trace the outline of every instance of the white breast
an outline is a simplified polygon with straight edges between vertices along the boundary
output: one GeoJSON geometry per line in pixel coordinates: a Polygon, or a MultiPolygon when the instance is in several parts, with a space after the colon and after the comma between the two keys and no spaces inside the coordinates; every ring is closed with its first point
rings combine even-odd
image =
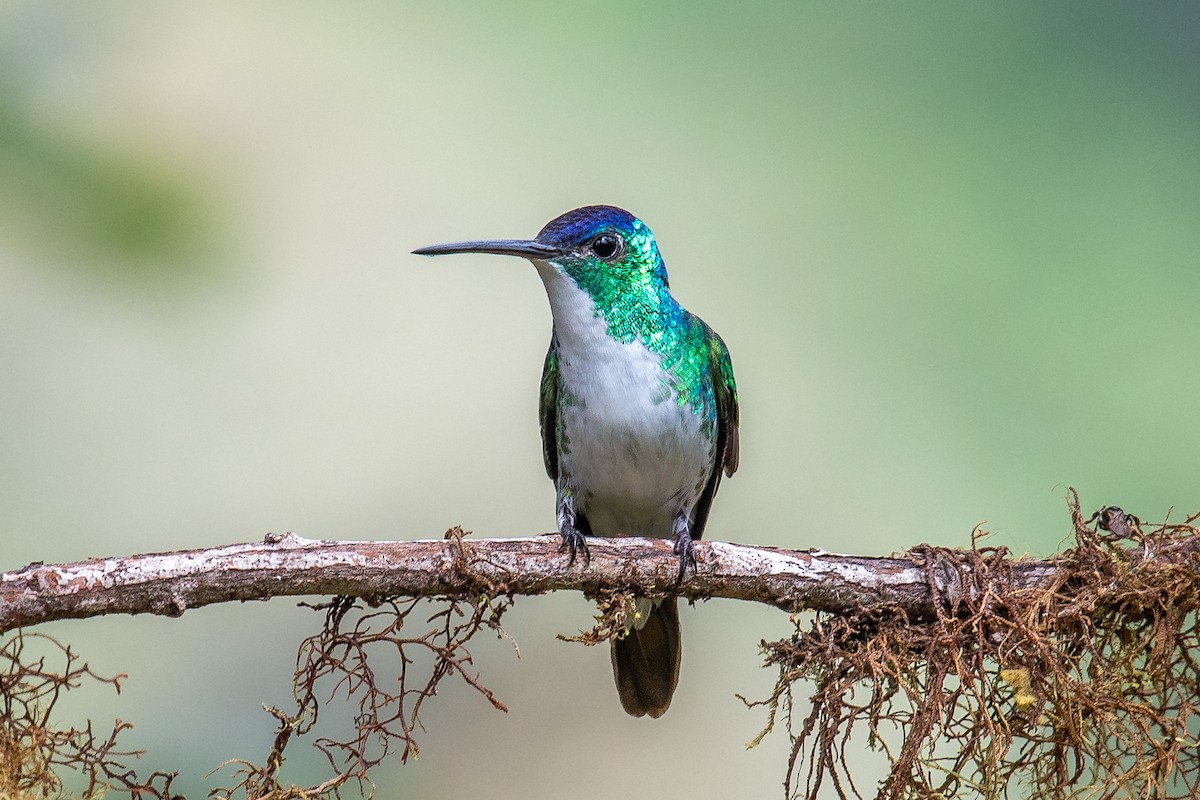
{"type": "Polygon", "coordinates": [[[554,318],[560,376],[572,402],[562,405],[560,421],[565,437],[560,458],[560,491],[571,490],[596,535],[670,536],[673,519],[680,513],[690,514],[712,467],[712,443],[700,432],[701,417],[679,401],[665,380],[660,357],[638,341],[623,344],[608,336],[606,320],[596,314],[590,296],[550,264],[535,262],[546,286],[554,318]]]}

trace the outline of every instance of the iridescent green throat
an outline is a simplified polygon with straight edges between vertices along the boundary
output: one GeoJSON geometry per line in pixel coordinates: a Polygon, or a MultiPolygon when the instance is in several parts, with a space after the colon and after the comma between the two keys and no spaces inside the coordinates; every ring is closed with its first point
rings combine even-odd
{"type": "Polygon", "coordinates": [[[712,362],[714,333],[699,319],[682,308],[670,294],[666,270],[652,233],[640,220],[634,220],[632,234],[625,237],[626,253],[618,261],[606,263],[594,257],[563,258],[562,269],[592,298],[595,314],[605,319],[607,334],[616,341],[627,344],[637,341],[661,358],[665,399],[672,395],[681,406],[688,405],[695,414],[714,414],[712,381],[708,379],[712,362]]]}

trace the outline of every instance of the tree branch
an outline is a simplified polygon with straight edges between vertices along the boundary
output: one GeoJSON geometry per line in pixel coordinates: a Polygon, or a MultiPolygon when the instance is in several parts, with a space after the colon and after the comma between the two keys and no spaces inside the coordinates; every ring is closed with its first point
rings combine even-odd
{"type": "MultiPolygon", "coordinates": [[[[876,607],[901,609],[911,618],[932,617],[934,593],[951,601],[964,585],[972,593],[969,559],[955,551],[922,547],[899,557],[853,556],[709,542],[695,544],[699,568],[676,589],[674,582],[678,561],[668,541],[635,538],[591,540],[590,557],[569,567],[555,536],[470,541],[454,528],[441,540],[394,541],[319,541],[288,534],[267,536],[264,542],[55,565],[38,563],[0,575],[0,631],[57,620],[121,613],[178,616],[188,609],[215,603],[300,595],[409,596],[536,594],[557,590],[659,592],[675,592],[688,598],[722,598],[758,601],[790,610],[804,608],[836,612],[876,607]]],[[[1047,586],[1055,577],[1055,561],[1015,560],[1007,576],[1013,585],[985,587],[991,590],[1047,586]]],[[[1180,541],[1174,549],[1193,552],[1200,549],[1200,536],[1180,541]]]]}
{"type": "MultiPolygon", "coordinates": [[[[569,565],[556,536],[471,541],[456,527],[439,540],[392,542],[314,541],[291,534],[267,536],[263,542],[61,565],[34,564],[0,576],[0,632],[56,620],[120,613],[179,615],[190,607],[287,595],[338,595],[323,605],[325,627],[302,643],[297,658],[294,713],[269,708],[280,724],[264,767],[236,759],[238,784],[213,796],[326,796],[352,781],[369,786],[368,772],[394,747],[415,756],[420,708],[447,676],[458,676],[503,710],[476,673],[467,643],[482,628],[497,629],[514,596],[572,589],[596,597],[604,620],[579,640],[593,642],[619,635],[631,594],[675,594],[694,599],[717,597],[764,602],[790,611],[811,609],[829,613],[793,617],[794,634],[761,647],[780,675],[769,698],[747,704],[769,710],[764,736],[783,715],[791,741],[786,792],[801,780],[809,797],[828,779],[841,798],[854,790],[845,755],[852,730],[897,730],[899,749],[879,738],[890,770],[879,797],[954,796],[964,787],[992,797],[1018,782],[1046,793],[1070,785],[1105,786],[1104,797],[1133,796],[1124,788],[1159,787],[1163,797],[1200,797],[1200,762],[1195,745],[1200,642],[1200,528],[1196,519],[1148,526],[1112,505],[1085,520],[1073,491],[1069,501],[1075,532],[1074,546],[1048,560],[1012,559],[1003,547],[940,548],[922,544],[894,557],[864,557],[708,542],[696,543],[698,571],[676,586],[678,560],[669,541],[637,538],[589,540],[590,557],[569,565]],[[288,788],[278,773],[292,735],[312,734],[320,706],[314,686],[328,680],[357,709],[352,737],[318,735],[313,741],[337,775],[311,789],[288,788]],[[367,652],[382,648],[400,659],[399,687],[377,685],[367,652]],[[449,599],[416,636],[401,629],[423,596],[449,599]],[[812,684],[804,720],[794,719],[797,683],[812,684]],[[432,653],[428,677],[408,670],[432,653]]],[[[15,743],[21,763],[75,766],[136,796],[171,797],[172,772],[140,779],[114,758],[112,737],[45,725],[59,691],[87,672],[69,648],[44,635],[19,631],[0,646],[0,669],[9,675],[0,694],[0,745],[15,743]],[[61,675],[22,661],[23,642],[33,636],[58,647],[67,663],[61,675]]],[[[53,785],[43,771],[19,776],[30,786],[53,785]]]]}

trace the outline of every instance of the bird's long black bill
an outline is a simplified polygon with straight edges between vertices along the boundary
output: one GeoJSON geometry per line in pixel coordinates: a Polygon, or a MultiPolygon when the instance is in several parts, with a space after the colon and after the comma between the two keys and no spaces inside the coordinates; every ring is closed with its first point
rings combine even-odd
{"type": "Polygon", "coordinates": [[[425,247],[412,251],[414,254],[430,256],[467,253],[479,253],[507,255],[538,259],[547,259],[561,254],[559,249],[535,240],[483,240],[442,244],[425,247]]]}

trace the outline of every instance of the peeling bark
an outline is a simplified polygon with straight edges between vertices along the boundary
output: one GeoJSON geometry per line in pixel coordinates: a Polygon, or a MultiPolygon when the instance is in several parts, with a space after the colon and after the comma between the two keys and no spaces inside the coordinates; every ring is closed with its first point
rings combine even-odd
{"type": "MultiPolygon", "coordinates": [[[[216,603],[308,595],[401,596],[526,595],[562,590],[675,593],[688,598],[725,598],[762,602],[788,610],[812,609],[834,612],[875,607],[901,609],[912,618],[931,617],[935,596],[952,603],[960,590],[973,591],[967,560],[946,549],[918,548],[900,557],[869,557],[697,541],[698,571],[674,587],[678,562],[668,541],[634,538],[590,540],[590,558],[568,566],[557,536],[471,540],[455,529],[439,540],[391,541],[324,541],[271,533],[261,542],[168,553],[105,558],[60,565],[35,564],[0,575],[0,632],[56,620],[115,614],[156,614],[176,617],[188,609],[216,603]]],[[[1010,574],[1012,588],[1045,586],[1054,580],[1054,561],[1014,560],[1010,574]]]]}

